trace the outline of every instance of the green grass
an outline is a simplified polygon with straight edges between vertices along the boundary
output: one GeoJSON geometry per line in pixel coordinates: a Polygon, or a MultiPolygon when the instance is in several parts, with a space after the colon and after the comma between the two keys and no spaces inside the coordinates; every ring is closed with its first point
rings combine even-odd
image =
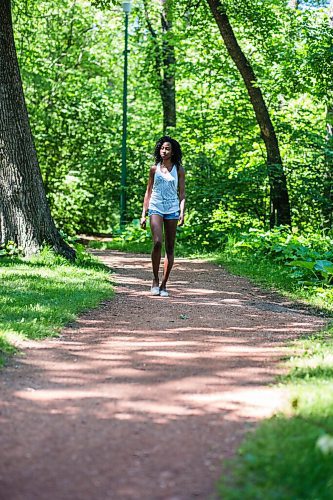
{"type": "Polygon", "coordinates": [[[15,345],[16,339],[38,339],[57,335],[65,324],[74,320],[81,311],[97,306],[102,299],[112,296],[112,287],[107,269],[92,257],[80,255],[77,264],[70,264],[65,259],[55,256],[46,249],[41,255],[28,260],[16,257],[0,259],[0,289],[1,299],[0,322],[0,364],[4,363],[7,357],[15,352],[15,345]]]}
{"type": "Polygon", "coordinates": [[[248,500],[284,500],[288,499],[299,500],[331,500],[333,496],[332,470],[333,460],[331,455],[324,456],[316,446],[316,442],[323,432],[318,426],[297,417],[288,418],[279,416],[263,423],[255,433],[241,447],[238,461],[234,463],[231,476],[221,480],[218,490],[222,499],[237,500],[241,499],[248,500]]]}

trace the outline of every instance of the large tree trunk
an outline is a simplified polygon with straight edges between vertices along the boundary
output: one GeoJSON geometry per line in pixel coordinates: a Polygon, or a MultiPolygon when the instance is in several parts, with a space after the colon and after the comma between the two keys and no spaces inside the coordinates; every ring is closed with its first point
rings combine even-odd
{"type": "Polygon", "coordinates": [[[47,201],[34,145],[24,98],[22,85],[15,47],[13,32],[10,0],[1,0],[0,5],[0,244],[4,244],[9,241],[13,241],[22,248],[24,253],[28,255],[38,252],[44,243],[48,244],[57,252],[71,259],[75,259],[75,252],[61,238],[54,224],[47,201]]]}
{"type": "Polygon", "coordinates": [[[250,64],[240,47],[234,33],[228,17],[220,1],[221,0],[207,0],[212,13],[215,19],[229,54],[233,60],[243,79],[249,95],[267,152],[267,164],[270,187],[270,223],[271,227],[278,225],[291,225],[291,216],[289,199],[286,179],[282,163],[277,137],[264,99],[260,88],[258,87],[256,77],[250,64]]]}

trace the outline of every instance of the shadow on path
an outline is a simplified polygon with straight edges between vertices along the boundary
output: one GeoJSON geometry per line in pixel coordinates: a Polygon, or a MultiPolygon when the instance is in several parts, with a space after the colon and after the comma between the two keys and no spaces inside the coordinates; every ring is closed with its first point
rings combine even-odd
{"type": "Polygon", "coordinates": [[[95,310],[83,314],[76,323],[66,328],[60,339],[29,343],[24,356],[20,356],[1,375],[1,435],[0,500],[40,500],[175,499],[214,498],[215,483],[219,477],[223,458],[231,456],[246,431],[262,418],[269,416],[281,404],[282,392],[269,386],[280,370],[279,365],[287,341],[320,328],[324,321],[274,295],[261,290],[242,278],[231,276],[219,267],[202,262],[179,259],[173,272],[169,299],[149,296],[151,274],[149,257],[111,252],[95,251],[103,261],[115,271],[113,278],[117,284],[117,297],[95,310]]]}

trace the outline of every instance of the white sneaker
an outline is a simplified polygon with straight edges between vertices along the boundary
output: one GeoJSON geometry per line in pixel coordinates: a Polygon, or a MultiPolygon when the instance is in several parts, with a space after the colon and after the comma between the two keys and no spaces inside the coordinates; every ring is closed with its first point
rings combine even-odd
{"type": "Polygon", "coordinates": [[[156,287],[152,287],[151,290],[151,295],[156,296],[160,295],[160,290],[158,286],[156,287]]]}
{"type": "Polygon", "coordinates": [[[164,289],[160,289],[159,291],[159,295],[162,297],[168,297],[169,295],[169,293],[164,289]]]}

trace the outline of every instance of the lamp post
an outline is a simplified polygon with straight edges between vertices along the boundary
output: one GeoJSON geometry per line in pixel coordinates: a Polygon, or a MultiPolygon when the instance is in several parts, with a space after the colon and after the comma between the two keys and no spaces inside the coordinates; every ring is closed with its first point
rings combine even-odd
{"type": "Polygon", "coordinates": [[[131,8],[131,0],[127,0],[122,3],[123,11],[125,15],[125,39],[124,62],[124,70],[123,93],[123,117],[122,140],[122,159],[121,182],[120,207],[120,227],[123,228],[126,222],[126,187],[127,167],[126,163],[127,157],[127,77],[128,55],[128,18],[131,8]]]}

